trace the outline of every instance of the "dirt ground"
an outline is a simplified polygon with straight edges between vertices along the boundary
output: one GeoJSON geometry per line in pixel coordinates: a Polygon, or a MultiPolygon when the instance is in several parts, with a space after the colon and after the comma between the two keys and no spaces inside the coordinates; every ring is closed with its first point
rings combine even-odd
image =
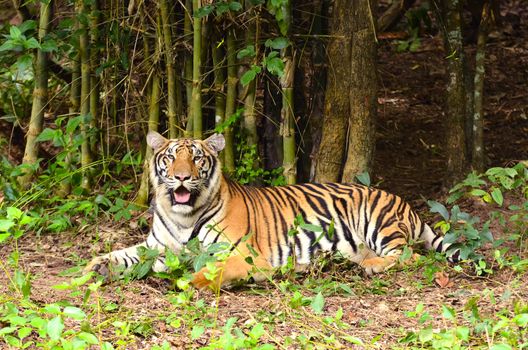
{"type": "MultiPolygon", "coordinates": [[[[419,51],[415,53],[396,53],[394,41],[381,41],[379,53],[381,85],[374,179],[378,186],[403,196],[424,214],[427,210],[422,198],[444,200],[447,189],[441,186],[447,173],[442,148],[444,135],[441,120],[444,116],[445,71],[440,37],[423,38],[419,51]]],[[[364,277],[357,267],[330,276],[354,284],[355,296],[330,296],[326,298],[325,314],[333,314],[340,306],[344,312],[343,321],[350,325],[349,333],[366,341],[381,335],[374,348],[391,349],[394,343],[406,333],[402,329],[417,329],[417,321],[403,317],[404,311],[413,310],[418,301],[439,315],[441,303],[460,307],[471,297],[487,289],[496,296],[503,296],[507,292],[513,294],[512,298],[498,298],[495,304],[483,299],[480,305],[485,312],[493,313],[516,300],[528,300],[528,289],[515,283],[516,277],[509,271],[498,271],[490,277],[477,277],[461,274],[453,276],[453,285],[442,288],[437,284],[421,287],[416,284],[413,273],[423,273],[418,269],[382,275],[387,283],[377,293],[361,291],[373,289],[378,281],[364,277]]],[[[491,34],[486,60],[485,115],[485,145],[491,166],[505,166],[528,157],[528,4],[520,0],[508,0],[503,7],[503,17],[512,20],[491,34]]],[[[68,297],[67,293],[49,288],[70,278],[58,276],[60,272],[72,267],[79,258],[89,259],[91,255],[104,251],[103,242],[96,246],[91,243],[95,230],[107,225],[118,234],[108,238],[115,249],[141,240],[144,234],[137,229],[129,229],[126,224],[102,222],[100,227],[83,227],[71,234],[47,235],[39,238],[23,237],[20,241],[21,265],[33,274],[33,299],[43,303],[53,302],[68,297]],[[75,246],[69,245],[71,241],[81,242],[75,246]]],[[[204,298],[206,303],[218,305],[218,320],[221,325],[228,317],[237,316],[240,324],[252,319],[259,310],[266,310],[275,314],[284,312],[280,291],[267,283],[256,289],[259,293],[248,287],[222,292],[218,300],[209,292],[198,291],[196,298],[204,298]]],[[[129,310],[133,317],[153,315],[172,306],[163,295],[168,291],[168,284],[153,278],[139,281],[106,286],[101,292],[106,300],[118,300],[122,308],[129,310]]],[[[148,338],[137,338],[134,348],[148,348],[167,339],[175,348],[197,347],[206,343],[208,332],[195,342],[191,341],[188,333],[168,331],[163,322],[155,322],[153,335],[148,338]]],[[[273,337],[279,338],[298,332],[298,325],[283,323],[275,325],[273,337]]],[[[484,218],[488,215],[485,208],[467,203],[468,209],[484,218]]],[[[8,283],[4,274],[0,274],[0,293],[7,292],[8,283]]],[[[316,328],[318,324],[307,316],[301,323],[316,328]]],[[[1,249],[0,258],[6,260],[9,250],[1,249]]],[[[442,326],[440,318],[434,324],[442,326]]],[[[494,232],[499,238],[503,232],[494,232]]],[[[475,49],[470,47],[470,55],[475,49]]]]}

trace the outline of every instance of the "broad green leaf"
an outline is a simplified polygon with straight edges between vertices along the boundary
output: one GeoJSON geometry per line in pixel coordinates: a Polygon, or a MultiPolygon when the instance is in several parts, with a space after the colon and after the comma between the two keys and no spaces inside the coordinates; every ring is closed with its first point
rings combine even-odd
{"type": "Polygon", "coordinates": [[[298,226],[304,230],[309,231],[316,233],[322,233],[323,231],[322,227],[317,225],[304,223],[302,223],[298,226]]]}
{"type": "Polygon", "coordinates": [[[36,140],[36,141],[41,142],[46,141],[50,141],[54,139],[60,132],[60,130],[56,130],[48,128],[45,128],[39,135],[36,140]]]}
{"type": "Polygon", "coordinates": [[[443,316],[449,320],[454,320],[455,318],[455,310],[447,306],[443,305],[442,306],[442,316],[443,316]]]}
{"type": "Polygon", "coordinates": [[[79,320],[86,318],[86,313],[82,310],[76,307],[70,306],[66,306],[64,309],[63,313],[67,316],[74,319],[79,320]]]}
{"type": "Polygon", "coordinates": [[[433,338],[433,331],[431,327],[427,327],[427,328],[420,330],[418,334],[418,337],[421,343],[425,343],[431,341],[433,338]]]}
{"type": "Polygon", "coordinates": [[[469,335],[470,331],[468,327],[464,326],[460,326],[456,328],[456,332],[457,336],[460,340],[467,341],[469,341],[469,335]]]}
{"type": "Polygon", "coordinates": [[[277,37],[279,38],[269,39],[265,42],[265,46],[276,50],[280,50],[285,48],[289,46],[290,45],[290,41],[285,37],[277,37]]]}
{"type": "Polygon", "coordinates": [[[502,344],[496,344],[490,347],[490,350],[513,350],[513,349],[510,345],[501,343],[502,344]]]}
{"type": "Polygon", "coordinates": [[[503,202],[503,196],[501,191],[499,188],[495,188],[491,191],[491,195],[494,201],[500,206],[502,206],[503,202]]]}
{"type": "Polygon", "coordinates": [[[194,325],[191,332],[191,339],[194,340],[198,339],[205,331],[205,330],[204,326],[200,325],[194,325]]]}
{"type": "Polygon", "coordinates": [[[242,49],[237,53],[237,59],[239,59],[247,57],[254,57],[255,55],[256,54],[254,45],[249,45],[242,49]]]}
{"type": "Polygon", "coordinates": [[[37,28],[37,24],[36,21],[32,20],[26,20],[18,26],[19,30],[23,33],[24,33],[29,30],[33,30],[37,28]]]}
{"type": "Polygon", "coordinates": [[[325,300],[320,291],[313,299],[310,305],[316,314],[320,314],[323,310],[325,302],[325,300]]]}
{"type": "Polygon", "coordinates": [[[442,204],[436,201],[429,200],[427,203],[429,205],[430,209],[431,212],[435,213],[439,213],[445,220],[449,220],[449,213],[446,207],[442,204]]]}
{"type": "Polygon", "coordinates": [[[10,37],[13,39],[20,39],[22,35],[22,33],[20,29],[16,26],[11,26],[10,31],[10,37]]]}
{"type": "Polygon", "coordinates": [[[357,180],[362,184],[368,187],[370,187],[371,183],[371,181],[369,173],[366,171],[362,173],[357,175],[356,176],[357,180]]]}
{"type": "Polygon", "coordinates": [[[0,232],[6,232],[14,226],[15,224],[12,220],[4,219],[0,219],[0,232]]]}
{"type": "Polygon", "coordinates": [[[104,342],[101,347],[101,350],[114,350],[114,348],[112,344],[108,342],[104,342]]]}
{"type": "Polygon", "coordinates": [[[526,327],[528,323],[528,313],[517,314],[513,319],[513,322],[517,324],[518,326],[522,327],[526,327]]]}
{"type": "Polygon", "coordinates": [[[264,327],[262,324],[263,323],[257,323],[251,330],[249,333],[249,335],[252,339],[256,340],[260,339],[265,332],[264,327]]]}
{"type": "Polygon", "coordinates": [[[64,324],[62,319],[60,316],[56,316],[56,317],[50,320],[47,325],[47,333],[52,340],[59,340],[61,336],[64,329],[64,324]]]}
{"type": "Polygon", "coordinates": [[[20,219],[20,218],[23,214],[23,212],[19,209],[15,207],[8,207],[6,210],[8,219],[20,219]]]}
{"type": "Polygon", "coordinates": [[[284,62],[281,58],[277,57],[273,57],[271,58],[266,58],[265,65],[267,70],[274,75],[278,77],[282,77],[284,74],[284,70],[285,66],[284,62]]]}
{"type": "Polygon", "coordinates": [[[94,345],[99,343],[99,342],[98,338],[94,335],[90,333],[84,332],[82,332],[78,334],[77,337],[83,340],[87,343],[91,345],[94,345]]]}

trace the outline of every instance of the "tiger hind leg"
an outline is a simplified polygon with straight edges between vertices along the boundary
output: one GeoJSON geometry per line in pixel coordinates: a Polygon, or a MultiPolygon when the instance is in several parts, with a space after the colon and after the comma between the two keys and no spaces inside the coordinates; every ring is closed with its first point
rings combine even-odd
{"type": "MultiPolygon", "coordinates": [[[[374,249],[368,249],[368,253],[363,255],[364,256],[363,260],[359,262],[359,265],[363,267],[368,275],[370,275],[383,272],[397,265],[406,265],[413,261],[418,260],[419,256],[418,254],[412,254],[410,259],[400,262],[400,258],[403,253],[403,247],[406,246],[410,249],[403,234],[393,233],[389,235],[395,238],[388,241],[381,249],[381,254],[379,255],[375,253],[374,249]]],[[[382,235],[381,231],[379,235],[382,235]]]]}

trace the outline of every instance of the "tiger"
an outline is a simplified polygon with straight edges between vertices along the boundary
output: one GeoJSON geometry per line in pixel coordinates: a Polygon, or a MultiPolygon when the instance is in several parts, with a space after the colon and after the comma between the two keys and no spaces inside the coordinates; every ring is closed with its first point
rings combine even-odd
{"type": "MultiPolygon", "coordinates": [[[[443,236],[436,234],[401,197],[382,190],[357,184],[328,183],[324,184],[313,183],[268,187],[257,187],[239,184],[223,174],[219,154],[225,146],[223,134],[215,134],[204,140],[186,138],[168,139],[151,130],[147,135],[147,144],[153,151],[149,168],[154,197],[151,203],[153,217],[149,234],[144,242],[94,258],[86,267],[85,271],[93,271],[106,275],[112,266],[121,265],[127,270],[139,262],[138,247],[144,247],[164,252],[168,249],[178,253],[190,241],[196,238],[206,247],[217,242],[230,243],[231,253],[225,260],[217,262],[219,273],[212,279],[206,278],[208,270],[204,268],[194,273],[191,282],[196,288],[221,287],[250,278],[257,282],[269,277],[271,271],[292,261],[301,270],[309,266],[316,254],[323,252],[337,253],[362,267],[367,275],[383,272],[398,263],[406,246],[411,250],[414,243],[423,242],[428,249],[445,253],[451,245],[443,243],[443,236]],[[312,227],[320,227],[322,232],[318,233],[312,227]],[[299,226],[299,217],[305,225],[299,226]]],[[[166,271],[164,257],[161,253],[151,268],[156,272],[166,271]]],[[[452,254],[447,260],[457,262],[457,254],[452,254]]]]}

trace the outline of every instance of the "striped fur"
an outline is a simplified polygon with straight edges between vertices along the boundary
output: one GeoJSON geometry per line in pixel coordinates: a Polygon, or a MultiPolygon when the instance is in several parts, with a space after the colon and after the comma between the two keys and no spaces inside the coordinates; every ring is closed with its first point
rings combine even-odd
{"type": "MultiPolygon", "coordinates": [[[[152,205],[154,215],[151,230],[145,242],[140,244],[150,248],[179,250],[190,240],[196,237],[206,246],[212,243],[224,241],[233,244],[232,255],[220,264],[223,271],[214,283],[221,285],[240,279],[245,279],[254,268],[244,260],[250,255],[259,272],[252,275],[256,280],[262,279],[270,269],[286,264],[291,255],[299,267],[308,265],[316,253],[322,251],[337,252],[364,267],[368,274],[380,272],[396,264],[404,246],[412,242],[423,241],[428,249],[444,252],[447,248],[441,236],[436,235],[400,197],[381,190],[353,184],[309,184],[260,188],[240,185],[225,178],[221,172],[221,167],[217,154],[225,147],[222,135],[214,135],[205,141],[185,139],[168,140],[156,133],[149,133],[147,140],[155,152],[151,162],[151,179],[155,195],[152,205]],[[296,227],[297,234],[287,234],[295,226],[295,220],[300,214],[305,223],[323,227],[323,235],[296,227]],[[253,256],[248,244],[258,253],[258,257],[253,256]]],[[[88,270],[105,271],[101,267],[108,263],[129,266],[138,262],[137,245],[96,258],[87,266],[88,270]]],[[[205,287],[212,283],[204,277],[205,270],[195,272],[193,284],[198,287],[205,287]]],[[[165,268],[162,256],[154,265],[153,270],[161,271],[165,268]]]]}

